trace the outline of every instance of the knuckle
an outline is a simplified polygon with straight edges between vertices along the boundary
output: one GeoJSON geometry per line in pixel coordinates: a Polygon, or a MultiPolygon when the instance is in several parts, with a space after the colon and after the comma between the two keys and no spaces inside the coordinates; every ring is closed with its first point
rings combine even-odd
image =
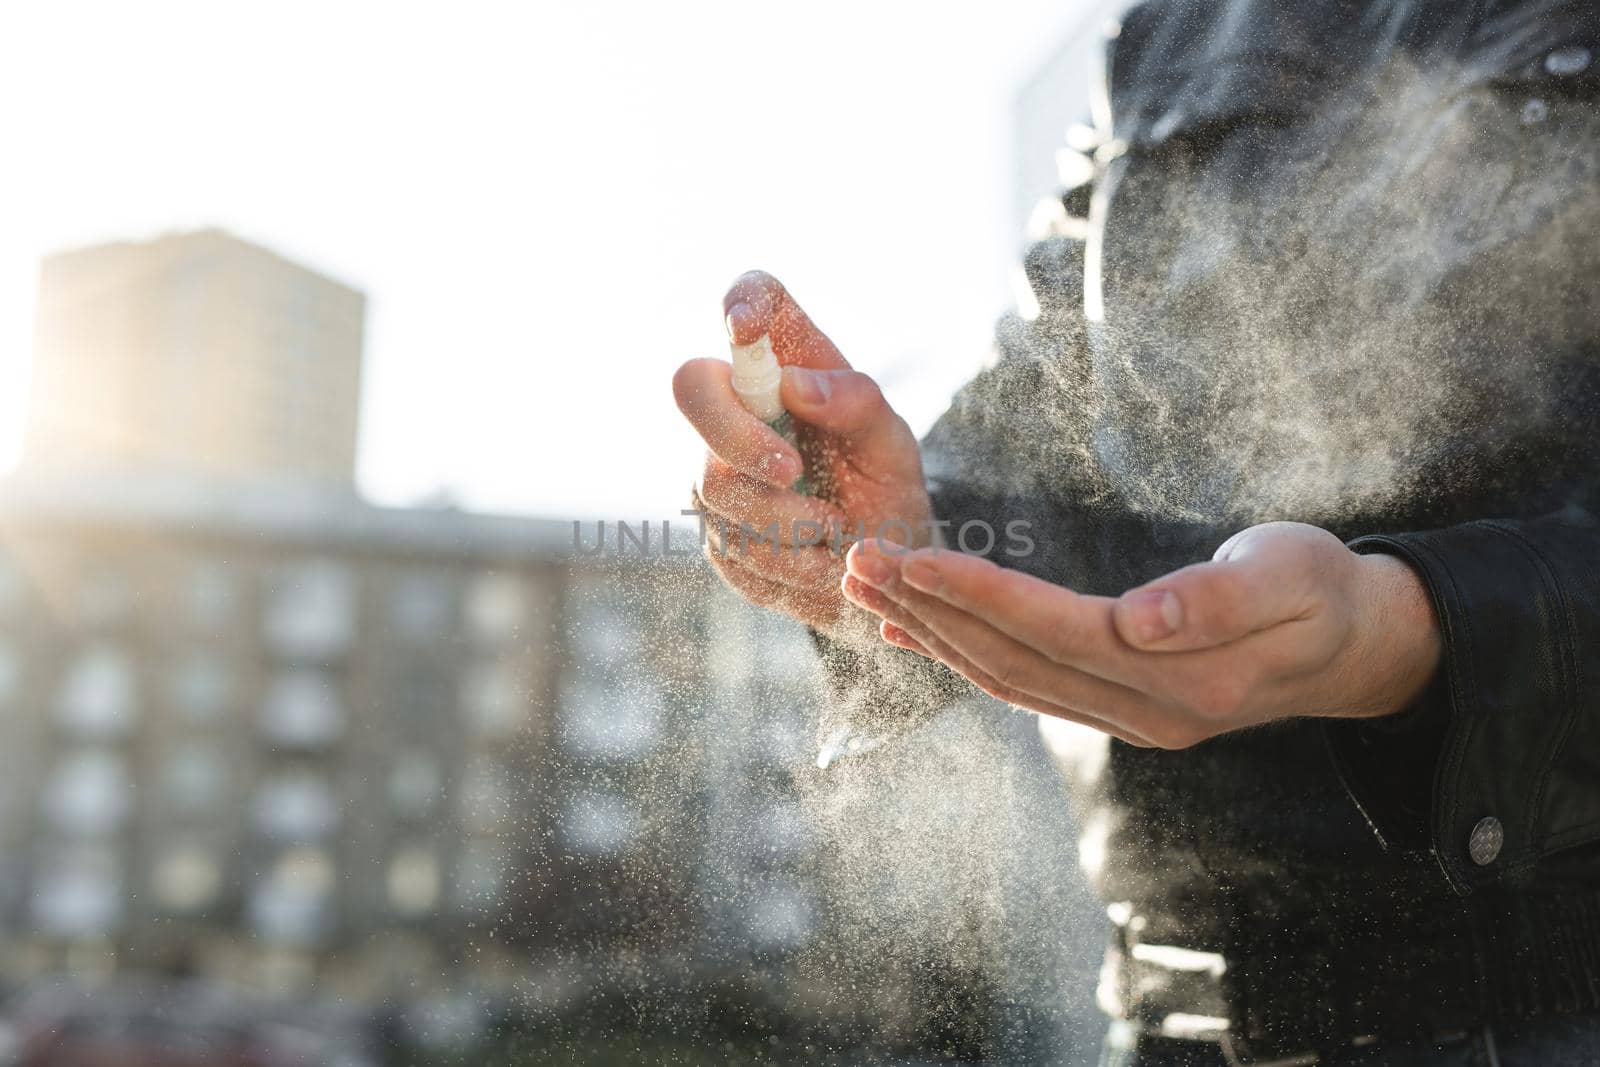
{"type": "Polygon", "coordinates": [[[849,372],[854,380],[864,402],[872,406],[886,406],[886,400],[880,386],[870,375],[860,372],[849,372]]]}
{"type": "Polygon", "coordinates": [[[711,505],[713,509],[735,522],[754,519],[754,507],[758,501],[759,491],[747,478],[726,464],[718,462],[709,462],[703,475],[701,493],[705,502],[711,505]]]}

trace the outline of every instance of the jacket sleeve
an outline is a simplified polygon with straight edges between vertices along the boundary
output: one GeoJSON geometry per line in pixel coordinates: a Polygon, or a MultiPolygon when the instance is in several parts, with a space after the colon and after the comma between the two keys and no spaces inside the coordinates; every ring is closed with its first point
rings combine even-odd
{"type": "Polygon", "coordinates": [[[1600,869],[1590,845],[1600,839],[1600,525],[1590,510],[1576,506],[1536,519],[1477,521],[1425,532],[1360,537],[1349,544],[1357,553],[1390,552],[1413,566],[1430,593],[1442,634],[1445,653],[1439,675],[1418,705],[1386,720],[1330,720],[1326,726],[1333,758],[1352,797],[1386,846],[1432,854],[1452,887],[1463,894],[1478,886],[1529,881],[1537,867],[1580,875],[1600,869]]]}

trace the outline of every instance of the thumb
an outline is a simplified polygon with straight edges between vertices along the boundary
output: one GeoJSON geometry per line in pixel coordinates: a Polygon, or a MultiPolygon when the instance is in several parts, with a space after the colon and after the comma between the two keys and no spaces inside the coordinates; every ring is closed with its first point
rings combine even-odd
{"type": "Polygon", "coordinates": [[[876,382],[866,374],[851,370],[818,370],[789,366],[782,369],[781,397],[784,407],[797,418],[832,435],[858,442],[886,432],[901,436],[908,432],[903,422],[889,405],[876,382]]]}
{"type": "Polygon", "coordinates": [[[1262,538],[1240,540],[1225,558],[1188,566],[1122,595],[1113,606],[1114,625],[1124,641],[1137,648],[1154,651],[1182,651],[1212,647],[1234,641],[1267,627],[1302,616],[1307,608],[1305,566],[1294,546],[1262,538]]]}

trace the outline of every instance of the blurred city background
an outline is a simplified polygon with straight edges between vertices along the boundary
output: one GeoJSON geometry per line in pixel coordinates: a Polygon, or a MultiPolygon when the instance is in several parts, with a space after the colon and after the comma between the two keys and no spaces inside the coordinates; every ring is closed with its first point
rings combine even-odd
{"type": "Polygon", "coordinates": [[[840,786],[814,767],[817,682],[805,633],[722,592],[696,556],[660,552],[660,519],[677,517],[700,452],[665,388],[680,359],[721,349],[720,290],[750,265],[778,272],[920,430],[982,358],[1037,203],[1054,212],[1082,173],[1065,131],[1087,114],[1100,26],[1120,4],[1069,0],[945,22],[910,4],[779,12],[710,4],[692,16],[641,3],[534,15],[473,4],[423,18],[378,8],[265,7],[224,20],[211,5],[12,10],[0,47],[18,182],[1,211],[11,240],[0,264],[0,451],[13,457],[0,502],[0,1064],[167,1065],[940,1062],[1094,1063],[1101,1026],[1091,1001],[1104,920],[1080,884],[1072,813],[1032,721],[1001,707],[965,707],[918,742],[918,775],[840,786]],[[617,523],[654,527],[654,551],[616,551],[617,523]],[[612,551],[585,554],[604,520],[612,551]]]}

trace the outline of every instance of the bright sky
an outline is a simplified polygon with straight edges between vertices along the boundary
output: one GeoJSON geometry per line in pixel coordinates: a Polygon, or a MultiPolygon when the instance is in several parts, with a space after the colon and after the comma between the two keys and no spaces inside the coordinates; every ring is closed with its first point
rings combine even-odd
{"type": "Polygon", "coordinates": [[[1015,257],[1011,116],[1016,89],[1082,18],[1083,0],[1021,0],[989,5],[819,1],[805,4],[601,2],[581,4],[69,3],[8,4],[0,18],[0,140],[7,163],[0,207],[0,458],[15,459],[25,401],[37,258],[56,248],[216,224],[364,289],[370,298],[359,483],[376,500],[402,504],[443,487],[473,508],[572,517],[675,516],[698,465],[699,445],[671,404],[669,375],[685,357],[726,354],[719,297],[738,272],[759,265],[781,276],[859,367],[873,374],[919,431],[983,358],[994,318],[1009,304],[1007,266],[1015,257]]]}

